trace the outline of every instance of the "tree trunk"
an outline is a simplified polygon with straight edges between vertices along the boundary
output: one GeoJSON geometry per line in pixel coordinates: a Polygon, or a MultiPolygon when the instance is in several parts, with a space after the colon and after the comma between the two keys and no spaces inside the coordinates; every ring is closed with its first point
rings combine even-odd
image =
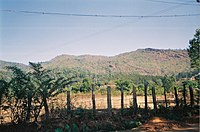
{"type": "Polygon", "coordinates": [[[152,90],[152,96],[153,100],[154,110],[157,111],[157,105],[156,100],[155,87],[153,85],[152,90]]]}
{"type": "Polygon", "coordinates": [[[47,121],[49,118],[49,111],[47,102],[46,98],[43,99],[45,111],[45,117],[47,121]]]}
{"type": "Polygon", "coordinates": [[[145,102],[145,110],[147,113],[148,108],[147,95],[147,89],[148,85],[145,84],[144,86],[144,90],[145,102]]]}
{"type": "Polygon", "coordinates": [[[133,105],[134,111],[133,115],[137,115],[138,107],[137,102],[137,98],[136,89],[137,88],[133,87],[133,92],[132,90],[133,94],[133,105]]]}
{"type": "Polygon", "coordinates": [[[93,83],[92,88],[92,98],[93,112],[93,116],[97,115],[96,114],[96,109],[95,96],[95,88],[93,83]]]}
{"type": "Polygon", "coordinates": [[[166,109],[168,106],[167,101],[166,88],[164,86],[164,92],[165,104],[166,109]]]}
{"type": "Polygon", "coordinates": [[[177,91],[177,89],[178,88],[174,87],[174,91],[175,97],[176,106],[179,106],[179,101],[177,91]]]}
{"type": "Polygon", "coordinates": [[[38,117],[40,113],[41,109],[43,106],[44,101],[43,103],[42,101],[39,107],[40,108],[37,108],[34,112],[34,122],[37,122],[38,117]]]}
{"type": "Polygon", "coordinates": [[[194,104],[194,100],[193,89],[191,85],[189,86],[190,96],[190,102],[191,108],[194,104]]]}
{"type": "Polygon", "coordinates": [[[112,110],[111,112],[112,107],[111,102],[111,87],[109,85],[107,88],[107,103],[108,107],[107,105],[108,109],[108,115],[111,116],[112,116],[112,110]]]}
{"type": "Polygon", "coordinates": [[[26,122],[29,123],[30,121],[30,117],[31,107],[32,97],[28,97],[28,101],[27,112],[26,122]]]}

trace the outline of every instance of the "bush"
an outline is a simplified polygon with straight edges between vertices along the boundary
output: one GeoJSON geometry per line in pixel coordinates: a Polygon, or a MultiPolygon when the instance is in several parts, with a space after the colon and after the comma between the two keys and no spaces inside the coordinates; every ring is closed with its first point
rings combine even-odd
{"type": "Polygon", "coordinates": [[[127,129],[135,128],[139,126],[140,124],[141,126],[141,122],[139,121],[125,121],[123,124],[124,128],[127,129]]]}

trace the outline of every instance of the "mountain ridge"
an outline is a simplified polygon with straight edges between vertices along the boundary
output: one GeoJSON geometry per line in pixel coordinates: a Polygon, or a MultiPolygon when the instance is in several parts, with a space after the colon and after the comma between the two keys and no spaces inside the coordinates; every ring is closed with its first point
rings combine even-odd
{"type": "MultiPolygon", "coordinates": [[[[148,48],[144,49],[139,49],[135,51],[127,52],[119,54],[114,56],[92,55],[79,55],[79,56],[63,54],[55,57],[48,61],[42,62],[42,63],[45,68],[52,69],[68,69],[68,70],[72,69],[77,70],[75,69],[80,69],[83,71],[89,71],[90,73],[101,74],[106,74],[110,72],[115,73],[127,74],[134,73],[144,75],[156,75],[175,74],[188,70],[188,69],[190,65],[189,57],[186,50],[182,50],[176,49],[175,50],[169,49],[159,49],[148,48]]],[[[1,60],[0,62],[0,69],[1,67],[1,60]]]]}

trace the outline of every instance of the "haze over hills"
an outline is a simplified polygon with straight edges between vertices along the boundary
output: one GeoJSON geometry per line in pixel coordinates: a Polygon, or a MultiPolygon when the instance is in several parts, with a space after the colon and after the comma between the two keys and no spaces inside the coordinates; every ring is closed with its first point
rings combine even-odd
{"type": "MultiPolygon", "coordinates": [[[[87,55],[76,56],[70,55],[61,55],[56,57],[49,61],[43,62],[43,66],[46,68],[53,69],[74,69],[74,70],[78,69],[82,71],[88,71],[92,73],[99,74],[107,74],[111,70],[112,73],[127,73],[125,74],[134,73],[144,75],[155,75],[176,74],[182,72],[183,72],[189,69],[190,65],[189,57],[186,50],[170,50],[156,49],[148,48],[146,49],[139,49],[135,51],[120,54],[115,56],[109,57],[105,56],[87,55]]],[[[5,65],[4,61],[0,61],[0,67],[2,70],[2,65],[5,65]]],[[[9,65],[12,64],[13,66],[13,63],[7,63],[9,62],[5,63],[9,65]]],[[[27,67],[23,64],[22,67],[24,66],[27,67]]]]}
{"type": "Polygon", "coordinates": [[[23,70],[27,70],[29,67],[26,65],[21,63],[11,62],[0,60],[0,70],[5,70],[5,67],[8,66],[16,66],[22,69],[23,70]]]}

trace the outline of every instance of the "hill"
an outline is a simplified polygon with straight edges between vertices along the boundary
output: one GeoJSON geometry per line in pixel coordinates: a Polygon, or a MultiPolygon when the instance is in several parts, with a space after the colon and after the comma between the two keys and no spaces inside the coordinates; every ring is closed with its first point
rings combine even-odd
{"type": "Polygon", "coordinates": [[[133,73],[144,75],[155,75],[176,74],[187,70],[190,65],[189,57],[186,50],[172,50],[154,49],[148,48],[146,49],[139,49],[135,51],[130,52],[121,54],[111,57],[104,56],[84,55],[79,56],[65,55],[61,55],[56,57],[49,61],[43,63],[43,64],[46,68],[50,68],[52,69],[56,68],[63,69],[71,69],[84,71],[88,71],[92,73],[101,74],[108,74],[110,70],[113,73],[124,73],[128,74],[133,73]]]}
{"type": "Polygon", "coordinates": [[[29,67],[26,65],[21,63],[9,62],[0,60],[0,78],[9,78],[10,74],[6,68],[4,67],[9,66],[16,66],[20,68],[25,71],[28,70],[29,67]]]}
{"type": "Polygon", "coordinates": [[[7,66],[16,66],[24,70],[27,70],[29,67],[26,65],[21,63],[9,62],[0,60],[0,70],[2,70],[7,66]]]}
{"type": "MultiPolygon", "coordinates": [[[[51,69],[64,69],[88,72],[90,73],[101,74],[107,74],[111,71],[112,73],[123,74],[131,74],[152,75],[156,75],[175,74],[188,70],[188,69],[190,65],[189,57],[186,50],[172,50],[156,49],[148,48],[146,49],[139,49],[135,51],[125,53],[110,57],[105,56],[85,55],[78,56],[68,55],[61,55],[56,57],[49,61],[43,62],[43,66],[46,68],[51,69]]],[[[23,70],[27,70],[29,66],[19,63],[8,62],[4,61],[0,61],[0,70],[1,72],[5,70],[4,67],[10,65],[15,65],[23,69],[23,70]]]]}

